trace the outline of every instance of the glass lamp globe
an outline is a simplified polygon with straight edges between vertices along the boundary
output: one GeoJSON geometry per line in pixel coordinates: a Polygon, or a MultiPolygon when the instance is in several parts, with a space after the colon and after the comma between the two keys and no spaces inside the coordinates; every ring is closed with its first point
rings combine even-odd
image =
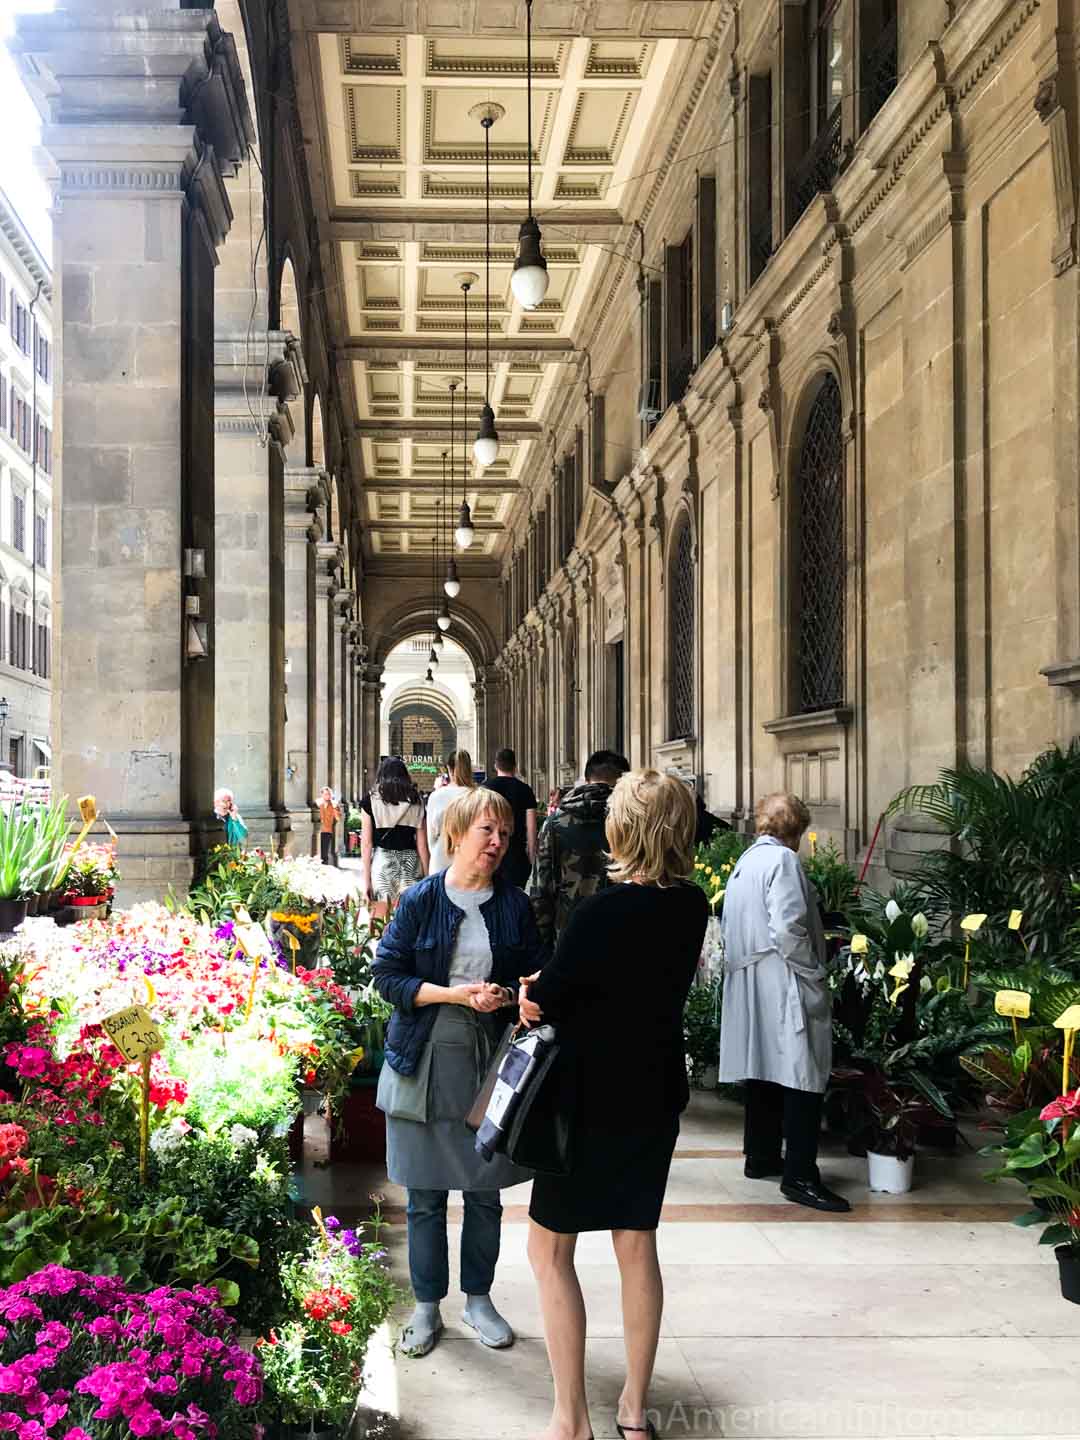
{"type": "Polygon", "coordinates": [[[494,414],[490,405],[486,404],[482,410],[480,427],[473,448],[475,460],[482,468],[486,468],[494,463],[498,455],[499,442],[494,423],[494,414]]]}
{"type": "Polygon", "coordinates": [[[437,624],[440,630],[445,632],[450,628],[451,622],[451,618],[445,601],[442,608],[437,617],[437,624]]]}
{"type": "Polygon", "coordinates": [[[447,573],[444,583],[444,593],[451,598],[455,598],[460,594],[461,586],[456,567],[456,562],[451,558],[448,565],[447,573]]]}
{"type": "Polygon", "coordinates": [[[515,297],[525,310],[535,309],[545,299],[549,282],[547,263],[540,248],[540,230],[534,218],[530,216],[522,225],[519,234],[519,247],[511,279],[511,288],[515,297]]]}
{"type": "Polygon", "coordinates": [[[472,544],[475,534],[468,503],[463,500],[459,512],[458,523],[455,529],[455,539],[459,549],[466,550],[472,544]]]}

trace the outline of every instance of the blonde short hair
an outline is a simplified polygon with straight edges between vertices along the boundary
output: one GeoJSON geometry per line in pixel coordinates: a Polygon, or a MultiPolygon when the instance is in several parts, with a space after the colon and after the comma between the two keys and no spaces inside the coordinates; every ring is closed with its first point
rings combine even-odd
{"type": "Polygon", "coordinates": [[[616,782],[609,799],[605,833],[612,857],[608,872],[613,883],[635,879],[650,885],[669,886],[693,875],[696,814],[694,799],[688,787],[678,778],[650,769],[627,772],[616,782]]]}
{"type": "Polygon", "coordinates": [[[485,787],[473,786],[467,793],[454,799],[447,808],[442,821],[442,831],[447,852],[452,855],[469,829],[484,815],[490,815],[513,832],[514,820],[512,808],[502,795],[485,787]]]}
{"type": "Polygon", "coordinates": [[[476,782],[471,757],[468,751],[461,749],[452,754],[449,768],[450,774],[450,783],[474,789],[476,782]]]}
{"type": "Polygon", "coordinates": [[[772,836],[789,845],[798,843],[811,822],[810,810],[798,796],[785,792],[776,792],[760,798],[755,808],[755,821],[757,834],[772,836]]]}

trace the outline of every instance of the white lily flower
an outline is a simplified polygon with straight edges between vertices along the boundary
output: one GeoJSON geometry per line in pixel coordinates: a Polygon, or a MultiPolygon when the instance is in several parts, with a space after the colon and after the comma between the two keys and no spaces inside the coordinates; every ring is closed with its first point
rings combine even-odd
{"type": "Polygon", "coordinates": [[[873,974],[874,980],[881,980],[885,974],[885,969],[884,962],[879,959],[875,967],[873,974]]]}
{"type": "Polygon", "coordinates": [[[933,987],[933,983],[930,978],[930,977],[925,974],[921,976],[920,983],[920,992],[925,995],[930,992],[933,987]]]}
{"type": "Polygon", "coordinates": [[[895,922],[901,913],[900,907],[894,900],[890,899],[885,908],[885,915],[887,920],[891,923],[895,922]]]}
{"type": "Polygon", "coordinates": [[[917,912],[912,919],[912,927],[914,935],[920,940],[925,938],[928,933],[929,927],[928,921],[925,915],[921,912],[917,912]]]}

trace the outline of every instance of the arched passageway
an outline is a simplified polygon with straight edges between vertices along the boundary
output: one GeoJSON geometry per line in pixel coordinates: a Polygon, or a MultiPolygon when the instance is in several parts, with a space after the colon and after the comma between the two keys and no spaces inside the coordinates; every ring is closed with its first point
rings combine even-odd
{"type": "Polygon", "coordinates": [[[429,791],[439,768],[451,752],[460,747],[475,752],[476,725],[473,664],[467,652],[453,640],[445,639],[435,664],[430,665],[434,680],[426,680],[433,643],[430,631],[399,642],[387,655],[383,673],[384,690],[380,723],[380,754],[397,754],[406,760],[420,789],[429,791]]]}

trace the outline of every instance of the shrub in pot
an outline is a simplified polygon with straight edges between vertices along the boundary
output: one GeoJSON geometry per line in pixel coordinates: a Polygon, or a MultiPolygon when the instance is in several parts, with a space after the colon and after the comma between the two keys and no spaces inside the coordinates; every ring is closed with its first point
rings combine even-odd
{"type": "Polygon", "coordinates": [[[987,1147],[982,1153],[1001,1157],[1001,1167],[987,1176],[992,1181],[1008,1178],[1021,1182],[1033,1203],[1033,1209],[1015,1219],[1018,1226],[1042,1226],[1041,1244],[1054,1246],[1063,1298],[1080,1305],[1080,1086],[1063,1094],[1039,1111],[1027,1111],[1013,1118],[1001,1143],[987,1147]]]}
{"type": "Polygon", "coordinates": [[[703,1088],[715,1088],[719,1052],[723,980],[718,976],[692,988],[688,997],[683,1017],[684,1041],[688,1075],[692,1083],[703,1088]],[[706,1084],[711,1069],[713,1080],[712,1087],[706,1084]]]}
{"type": "Polygon", "coordinates": [[[259,1341],[256,1351],[263,1365],[270,1397],[276,1402],[284,1434],[341,1436],[353,1413],[362,1384],[364,1359],[371,1337],[388,1316],[397,1296],[385,1265],[386,1251],[380,1246],[378,1217],[370,1226],[371,1236],[365,1241],[360,1230],[343,1229],[332,1216],[321,1222],[316,1211],[316,1227],[307,1247],[282,1265],[281,1275],[290,1318],[259,1341]]]}

